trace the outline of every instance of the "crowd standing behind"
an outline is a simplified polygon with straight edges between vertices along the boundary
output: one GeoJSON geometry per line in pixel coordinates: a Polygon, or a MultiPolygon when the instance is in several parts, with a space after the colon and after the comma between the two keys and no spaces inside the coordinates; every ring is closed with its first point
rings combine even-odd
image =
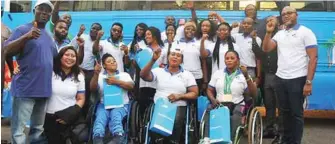
{"type": "Polygon", "coordinates": [[[8,38],[1,39],[5,43],[1,53],[6,59],[7,64],[11,67],[11,57],[15,56],[20,67],[13,76],[11,90],[13,97],[13,110],[11,126],[12,143],[17,144],[25,143],[26,137],[23,132],[26,122],[30,120],[30,126],[29,139],[31,143],[45,141],[44,133],[49,143],[64,143],[65,139],[63,134],[67,128],[87,115],[91,101],[91,94],[98,92],[100,100],[93,129],[94,143],[101,143],[105,133],[105,127],[109,124],[109,130],[119,143],[124,137],[124,131],[122,127],[122,119],[127,116],[129,98],[127,93],[131,93],[139,97],[141,116],[151,102],[163,97],[178,105],[175,127],[171,136],[162,140],[156,135],[153,139],[175,144],[180,140],[181,130],[186,113],[186,103],[195,99],[200,95],[206,93],[213,107],[221,104],[220,97],[227,94],[232,95],[232,102],[238,105],[231,116],[233,133],[239,123],[242,113],[239,109],[244,106],[244,96],[247,92],[252,97],[256,96],[257,87],[261,89],[264,96],[267,123],[264,132],[265,136],[275,135],[274,143],[301,143],[303,128],[303,102],[305,97],[311,94],[313,81],[317,58],[317,44],[315,34],[306,27],[298,24],[297,19],[298,14],[294,8],[281,6],[280,15],[276,17],[272,16],[257,20],[257,13],[255,5],[248,5],[245,9],[245,17],[241,23],[237,22],[230,24],[225,21],[224,17],[215,12],[210,12],[207,19],[198,22],[193,2],[187,2],[187,6],[191,11],[192,16],[190,20],[180,19],[177,26],[174,16],[166,16],[165,21],[166,27],[162,32],[155,27],[142,23],[135,25],[134,36],[130,43],[126,44],[122,41],[123,25],[118,22],[112,24],[108,39],[100,40],[104,34],[101,26],[98,22],[92,23],[89,34],[84,34],[85,26],[81,25],[76,36],[72,36],[68,31],[72,23],[71,15],[66,13],[59,16],[59,0],[53,4],[47,0],[38,0],[34,8],[34,19],[30,22],[17,27],[8,38]],[[103,84],[105,79],[108,84],[120,86],[125,91],[123,108],[105,109],[103,102],[103,84]],[[151,61],[141,69],[136,62],[136,55],[143,50],[148,50],[152,56],[151,61]],[[52,36],[47,32],[45,25],[50,21],[52,36]],[[279,107],[279,120],[275,118],[275,107],[279,107]],[[153,67],[156,62],[160,67],[153,67]]]}

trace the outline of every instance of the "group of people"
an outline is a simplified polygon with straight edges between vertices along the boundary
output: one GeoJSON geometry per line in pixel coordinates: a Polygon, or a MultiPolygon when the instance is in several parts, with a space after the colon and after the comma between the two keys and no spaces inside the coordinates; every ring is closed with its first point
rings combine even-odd
{"type": "Polygon", "coordinates": [[[188,2],[187,6],[192,12],[192,20],[179,20],[178,27],[174,16],[167,16],[165,20],[166,28],[162,33],[158,28],[142,23],[136,24],[133,40],[127,45],[122,40],[123,25],[117,22],[112,24],[108,39],[100,40],[104,34],[101,23],[93,23],[90,28],[89,34],[84,34],[85,28],[83,24],[79,29],[78,34],[74,37],[68,33],[72,20],[70,14],[58,15],[59,5],[58,0],[53,4],[47,0],[38,0],[35,5],[33,21],[16,28],[5,42],[3,50],[6,58],[16,57],[20,69],[13,76],[11,87],[13,98],[13,108],[11,124],[12,142],[16,144],[25,143],[26,139],[24,132],[25,123],[30,120],[30,126],[29,139],[31,143],[46,141],[44,135],[49,143],[66,143],[66,131],[73,125],[84,118],[88,112],[92,93],[98,93],[100,100],[95,113],[96,118],[93,127],[93,143],[102,143],[107,127],[117,143],[123,143],[125,136],[122,121],[127,115],[129,107],[129,95],[135,95],[140,104],[140,111],[142,115],[149,104],[160,98],[166,99],[178,106],[172,135],[167,138],[155,137],[154,143],[179,143],[181,139],[183,126],[185,122],[187,103],[196,100],[199,95],[206,94],[213,108],[225,102],[230,102],[235,105],[231,117],[232,138],[237,127],[241,122],[246,97],[256,98],[257,94],[257,88],[261,88],[266,109],[266,135],[277,134],[276,144],[301,144],[303,129],[303,104],[305,96],[311,95],[312,83],[317,61],[317,42],[314,33],[306,27],[297,23],[297,13],[294,8],[287,6],[281,9],[280,16],[270,16],[261,20],[257,18],[257,11],[255,5],[248,5],[245,9],[245,17],[241,23],[228,24],[217,12],[210,12],[207,19],[198,22],[193,2],[188,2]],[[106,108],[103,101],[105,84],[110,85],[117,85],[123,89],[124,106],[117,108],[106,108]],[[136,62],[136,55],[143,50],[148,50],[152,55],[151,61],[141,69],[136,62]],[[49,35],[46,25],[50,20],[52,36],[49,35]],[[278,106],[280,114],[280,120],[276,121],[276,110],[278,106]],[[279,125],[278,135],[275,126],[279,125]]]}

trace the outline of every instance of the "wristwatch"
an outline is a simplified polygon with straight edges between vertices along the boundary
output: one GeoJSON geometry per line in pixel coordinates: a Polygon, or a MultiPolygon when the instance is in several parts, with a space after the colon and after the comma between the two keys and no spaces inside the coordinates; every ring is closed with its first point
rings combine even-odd
{"type": "Polygon", "coordinates": [[[312,81],[311,80],[306,80],[306,84],[310,84],[308,85],[312,84],[312,81]]]}

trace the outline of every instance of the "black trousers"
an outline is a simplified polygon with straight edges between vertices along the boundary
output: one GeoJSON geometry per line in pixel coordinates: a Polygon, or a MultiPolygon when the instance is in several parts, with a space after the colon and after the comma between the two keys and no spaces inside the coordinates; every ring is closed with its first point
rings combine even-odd
{"type": "Polygon", "coordinates": [[[144,88],[140,88],[139,93],[140,91],[140,98],[139,96],[138,101],[140,106],[139,107],[141,116],[143,117],[144,115],[145,110],[146,110],[151,103],[153,103],[153,98],[156,92],[156,89],[148,87],[142,87],[144,88]]]}
{"type": "Polygon", "coordinates": [[[276,92],[278,95],[280,111],[281,114],[282,112],[283,120],[283,141],[290,144],[300,144],[303,134],[303,128],[304,124],[303,113],[304,109],[303,108],[304,99],[303,92],[303,88],[305,84],[306,80],[306,77],[301,77],[293,79],[283,79],[276,76],[275,79],[276,83],[275,88],[276,86],[276,92]]]}
{"type": "Polygon", "coordinates": [[[68,133],[67,132],[69,129],[69,125],[59,124],[61,123],[56,122],[57,117],[53,114],[49,114],[47,113],[45,117],[44,130],[44,132],[48,141],[48,144],[65,144],[66,137],[68,133]]]}
{"type": "Polygon", "coordinates": [[[150,131],[151,143],[156,144],[175,144],[184,143],[180,141],[183,140],[184,140],[185,135],[182,133],[185,132],[186,117],[187,111],[187,107],[185,106],[179,106],[177,109],[176,115],[174,123],[174,127],[172,133],[172,135],[168,137],[164,137],[158,134],[151,132],[150,131]]]}
{"type": "Polygon", "coordinates": [[[276,75],[274,74],[269,73],[265,73],[264,78],[264,83],[263,88],[264,92],[263,97],[264,95],[264,102],[266,110],[266,118],[265,123],[266,121],[266,128],[274,128],[274,125],[277,124],[278,126],[278,130],[279,134],[282,134],[282,115],[279,115],[278,120],[276,117],[276,111],[277,107],[280,111],[279,106],[279,101],[276,93],[275,86],[275,79],[276,75]]]}
{"type": "Polygon", "coordinates": [[[89,96],[91,96],[90,85],[91,80],[94,74],[94,70],[83,70],[85,78],[85,102],[84,106],[82,110],[83,110],[83,115],[85,116],[87,115],[90,103],[93,102],[92,98],[89,96]]]}

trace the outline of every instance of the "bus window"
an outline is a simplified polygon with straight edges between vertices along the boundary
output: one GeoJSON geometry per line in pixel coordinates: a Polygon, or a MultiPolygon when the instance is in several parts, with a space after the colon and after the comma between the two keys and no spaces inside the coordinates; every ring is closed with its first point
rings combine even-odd
{"type": "Polygon", "coordinates": [[[10,13],[18,13],[31,12],[31,3],[33,2],[29,1],[11,1],[10,4],[10,13]]]}

